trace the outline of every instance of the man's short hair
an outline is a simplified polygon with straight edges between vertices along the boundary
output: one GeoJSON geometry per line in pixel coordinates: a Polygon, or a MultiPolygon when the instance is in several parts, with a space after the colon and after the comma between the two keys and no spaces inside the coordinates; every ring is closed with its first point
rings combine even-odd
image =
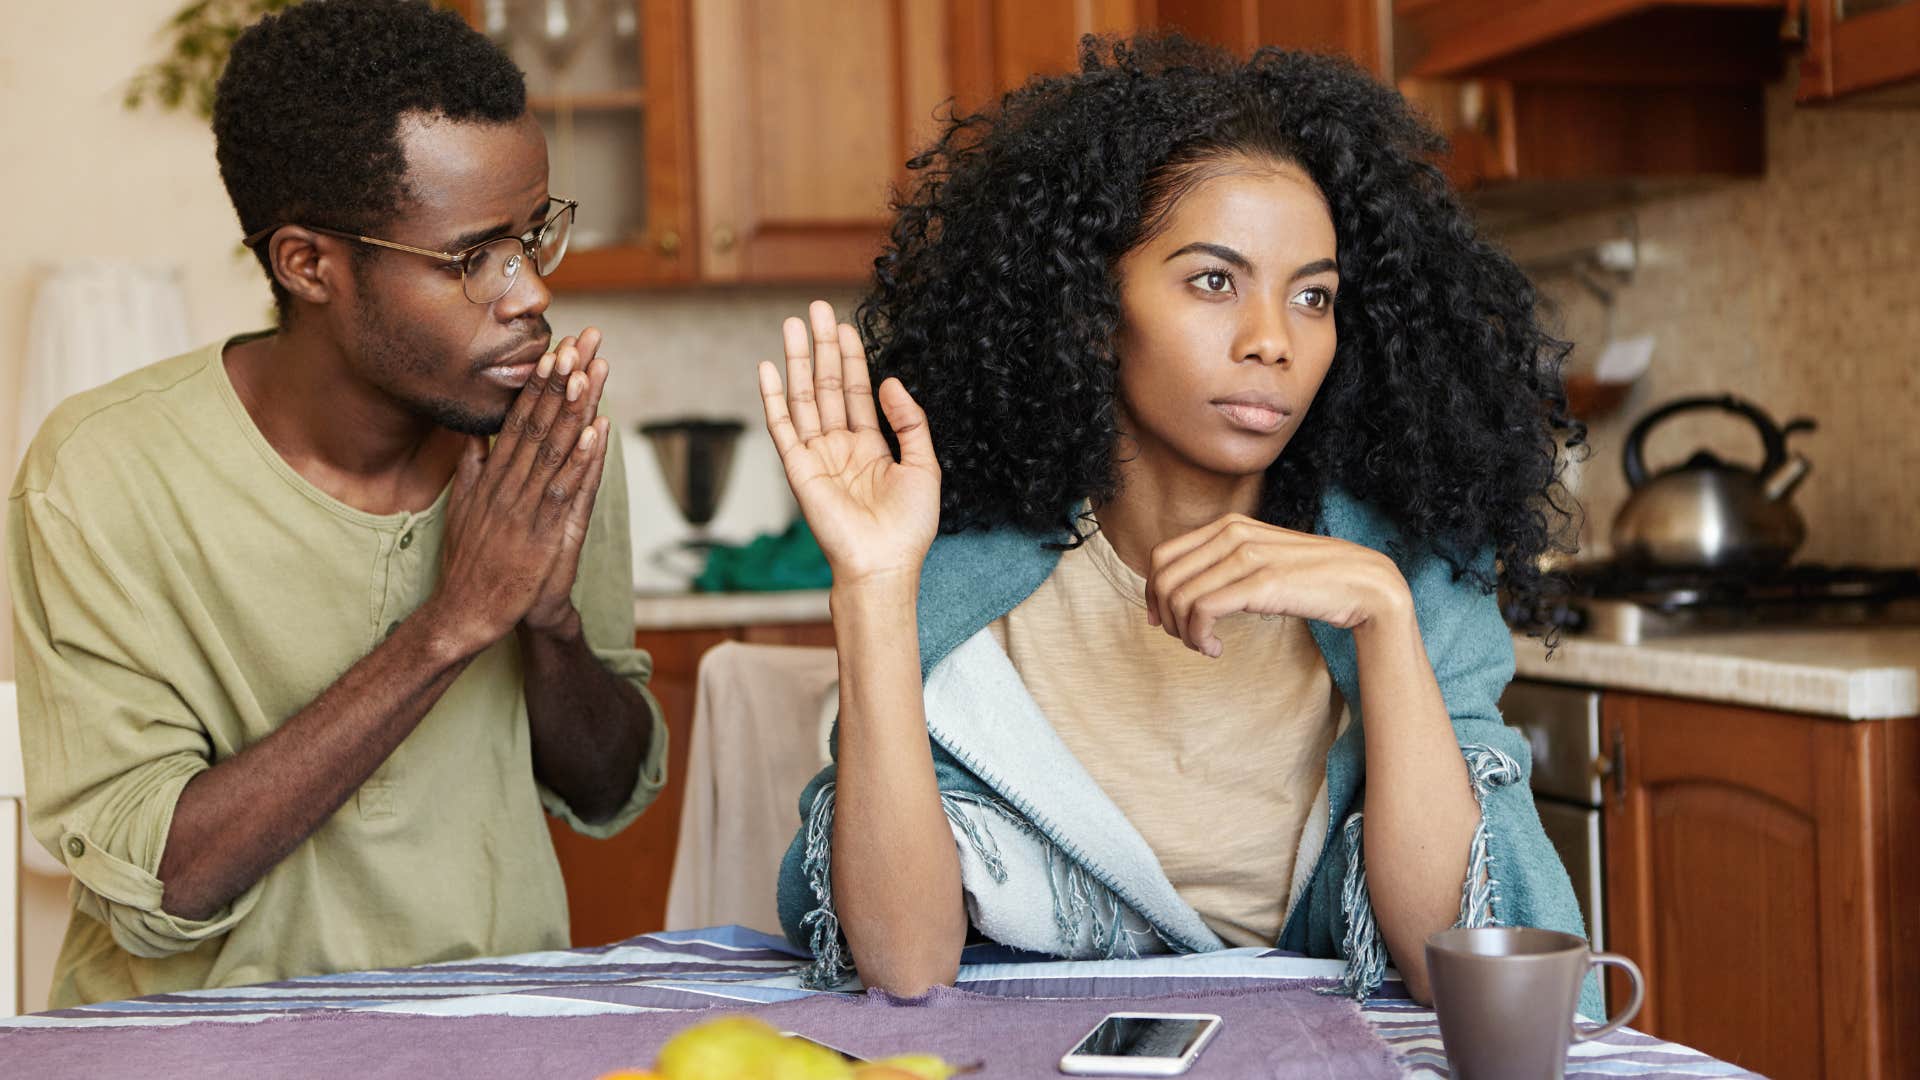
{"type": "MultiPolygon", "coordinates": [[[[279,224],[305,224],[373,234],[402,208],[406,163],[398,132],[404,114],[437,114],[456,121],[513,122],[526,111],[524,75],[502,51],[453,12],[435,9],[425,0],[308,0],[257,22],[237,38],[217,87],[213,116],[217,161],[244,235],[279,224]]],[[[289,297],[272,275],[265,243],[256,248],[284,321],[289,297]]]]}

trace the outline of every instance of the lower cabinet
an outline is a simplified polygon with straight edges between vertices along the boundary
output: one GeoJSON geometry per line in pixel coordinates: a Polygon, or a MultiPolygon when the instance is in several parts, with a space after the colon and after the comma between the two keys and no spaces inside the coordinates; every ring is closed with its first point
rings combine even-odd
{"type": "MultiPolygon", "coordinates": [[[[1888,1077],[1920,1075],[1920,743],[1913,719],[1857,722],[1627,693],[1602,693],[1603,741],[1617,749],[1604,809],[1609,946],[1639,963],[1648,982],[1646,1003],[1634,1026],[1780,1080],[1805,1077],[1888,1077]]],[[[1616,979],[1610,1000],[1623,1000],[1624,985],[1616,979]]]]}
{"type": "Polygon", "coordinates": [[[573,946],[580,947],[600,945],[663,929],[666,901],[679,831],[689,740],[692,731],[699,659],[708,649],[728,639],[766,644],[833,645],[831,624],[813,623],[638,631],[635,645],[649,652],[655,662],[651,687],[662,708],[669,734],[668,781],[654,803],[633,823],[611,839],[596,840],[577,833],[560,821],[549,818],[549,825],[564,880],[570,911],[573,946]]]}

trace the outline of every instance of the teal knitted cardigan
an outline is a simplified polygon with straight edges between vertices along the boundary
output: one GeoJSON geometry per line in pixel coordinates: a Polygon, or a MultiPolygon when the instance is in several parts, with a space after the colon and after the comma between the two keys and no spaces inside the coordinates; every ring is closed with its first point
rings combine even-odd
{"type": "MultiPolygon", "coordinates": [[[[1542,829],[1527,783],[1531,758],[1525,739],[1502,722],[1496,704],[1514,671],[1511,638],[1494,599],[1469,578],[1457,578],[1446,561],[1402,540],[1383,514],[1335,489],[1324,500],[1316,532],[1380,550],[1394,559],[1409,585],[1422,638],[1464,755],[1481,812],[1462,892],[1460,925],[1540,926],[1585,937],[1569,877],[1542,829]]],[[[1088,853],[1114,839],[1071,834],[1043,804],[1061,796],[1008,781],[1001,771],[982,766],[967,720],[936,726],[929,701],[937,782],[967,868],[1004,882],[1014,861],[1002,854],[1007,825],[1045,850],[1051,913],[1077,955],[1133,955],[1143,951],[1204,951],[1223,947],[1172,892],[1153,861],[1102,860],[1088,853]]],[[[1372,919],[1361,840],[1365,726],[1352,633],[1315,621],[1310,630],[1354,719],[1326,754],[1326,836],[1305,889],[1294,898],[1276,946],[1315,957],[1344,959],[1346,990],[1358,998],[1376,990],[1387,967],[1386,947],[1372,919]]],[[[918,602],[922,676],[932,688],[936,674],[964,643],[1030,596],[1058,565],[1057,538],[1004,529],[939,536],[926,559],[918,602]]],[[[817,958],[803,978],[812,986],[838,985],[852,972],[831,899],[831,828],[835,767],[829,764],[800,795],[801,827],[780,866],[778,908],[786,937],[817,958]]],[[[1589,976],[1580,1002],[1583,1015],[1600,1016],[1597,979],[1589,976]]]]}

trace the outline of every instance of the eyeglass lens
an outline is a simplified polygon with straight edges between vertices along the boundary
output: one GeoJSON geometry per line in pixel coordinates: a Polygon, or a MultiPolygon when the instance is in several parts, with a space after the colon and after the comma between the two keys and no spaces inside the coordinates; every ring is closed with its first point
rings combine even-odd
{"type": "MultiPolygon", "coordinates": [[[[529,252],[518,237],[503,237],[471,252],[467,258],[463,290],[469,300],[476,303],[491,303],[508,293],[529,252]]],[[[567,249],[574,215],[572,207],[568,207],[545,226],[534,241],[532,256],[538,272],[543,278],[556,270],[567,249]]]]}

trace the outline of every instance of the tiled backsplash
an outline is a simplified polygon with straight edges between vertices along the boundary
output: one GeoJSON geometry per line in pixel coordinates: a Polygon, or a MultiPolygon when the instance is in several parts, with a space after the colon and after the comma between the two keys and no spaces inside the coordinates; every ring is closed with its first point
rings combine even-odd
{"type": "MultiPolygon", "coordinates": [[[[1793,497],[1809,526],[1802,559],[1893,564],[1920,563],[1920,111],[1796,107],[1785,85],[1769,94],[1769,160],[1765,178],[1649,203],[1635,210],[1645,266],[1617,295],[1613,334],[1656,336],[1653,366],[1618,412],[1591,424],[1592,457],[1580,471],[1576,489],[1588,512],[1586,539],[1601,544],[1627,489],[1619,461],[1632,422],[1662,402],[1684,395],[1734,393],[1756,403],[1782,423],[1798,415],[1814,418],[1819,428],[1792,441],[1815,467],[1793,497]]],[[[1742,463],[1758,462],[1758,444],[1750,428],[1733,418],[1693,412],[1661,425],[1647,446],[1649,465],[1673,464],[1700,445],[1742,463]]],[[[1546,257],[1621,234],[1621,212],[1607,212],[1503,237],[1518,258],[1546,257]]],[[[1563,278],[1542,281],[1577,348],[1571,371],[1592,365],[1606,333],[1597,301],[1563,278]]]]}

